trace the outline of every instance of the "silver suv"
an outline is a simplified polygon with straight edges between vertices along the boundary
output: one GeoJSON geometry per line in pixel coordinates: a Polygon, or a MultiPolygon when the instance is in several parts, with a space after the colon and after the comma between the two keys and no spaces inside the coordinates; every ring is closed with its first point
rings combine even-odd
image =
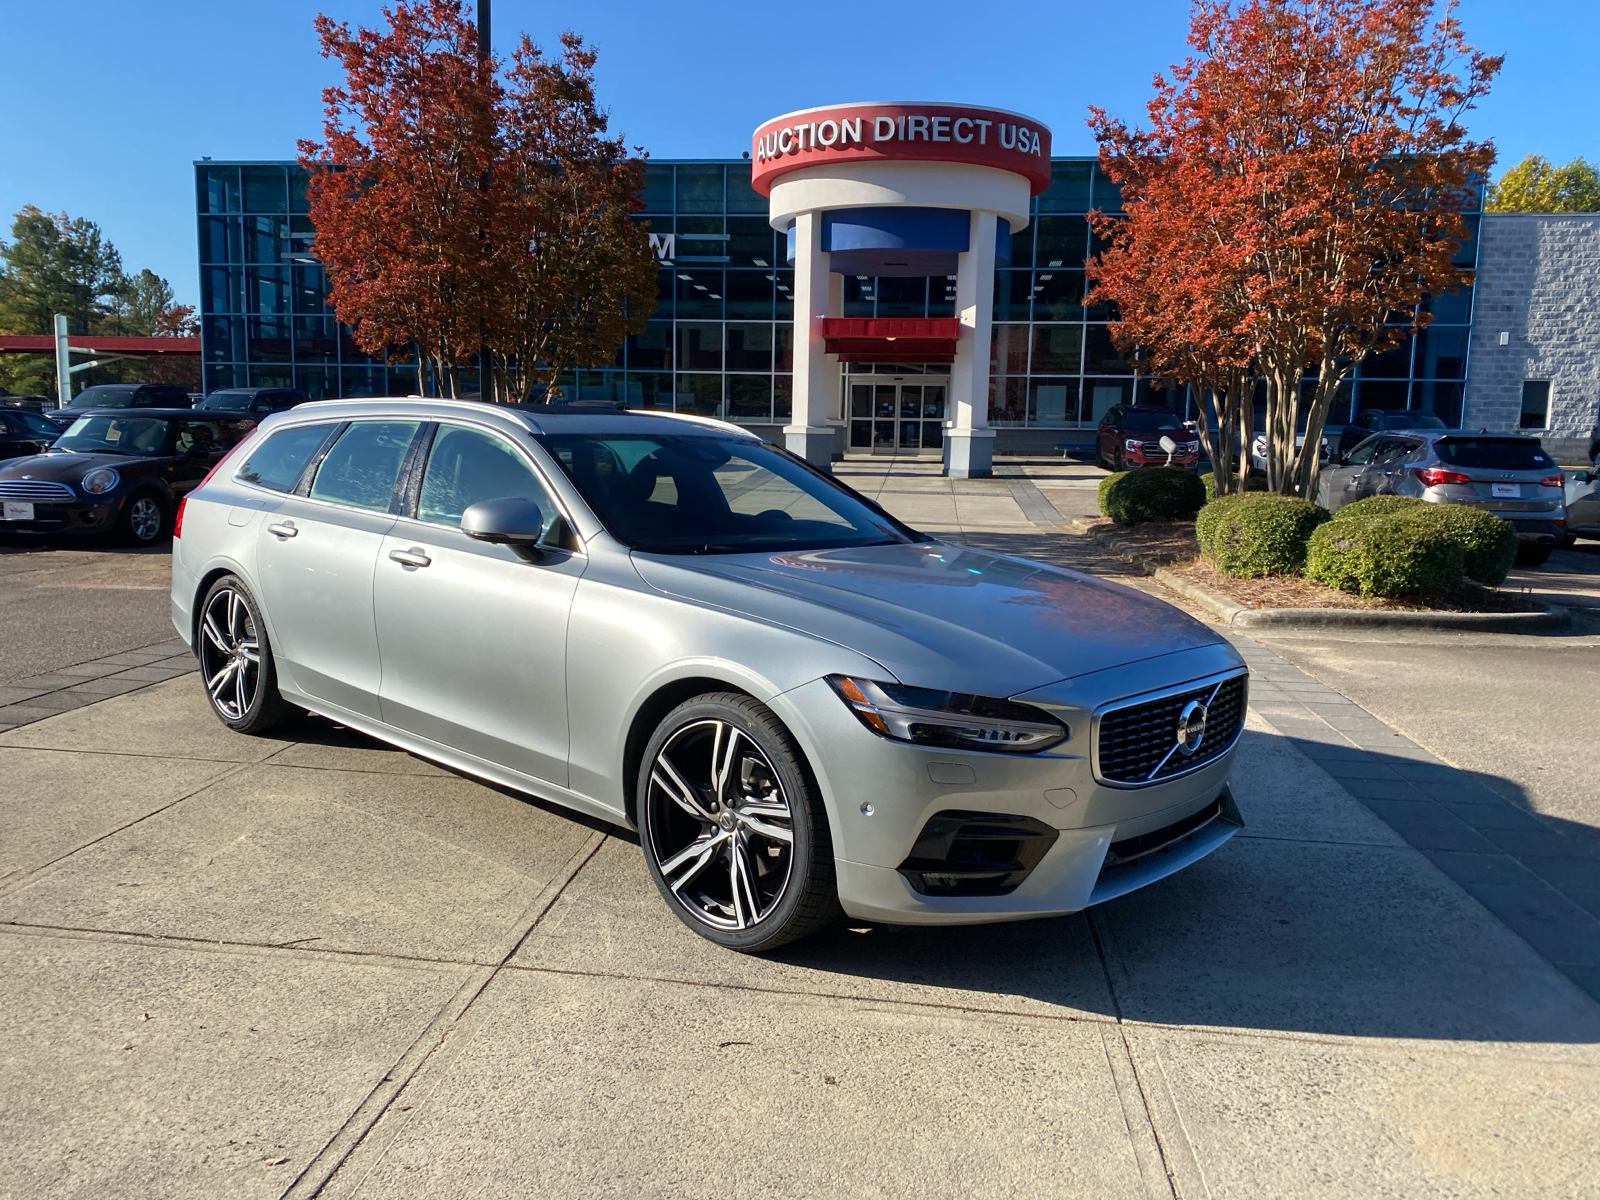
{"type": "Polygon", "coordinates": [[[1369,437],[1320,473],[1317,502],[1330,511],[1371,495],[1402,495],[1437,503],[1482,507],[1512,524],[1519,536],[1518,563],[1525,565],[1541,565],[1566,535],[1564,475],[1535,438],[1508,434],[1470,433],[1457,430],[1414,429],[1389,431],[1369,437]]]}

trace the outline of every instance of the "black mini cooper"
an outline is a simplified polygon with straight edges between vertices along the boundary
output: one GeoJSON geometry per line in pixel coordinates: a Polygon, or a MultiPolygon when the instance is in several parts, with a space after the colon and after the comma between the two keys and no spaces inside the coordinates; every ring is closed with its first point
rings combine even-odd
{"type": "Polygon", "coordinates": [[[168,532],[180,497],[197,486],[254,424],[248,420],[199,415],[191,409],[102,410],[80,416],[45,453],[0,462],[0,532],[41,535],[115,533],[133,545],[151,545],[168,532]]]}

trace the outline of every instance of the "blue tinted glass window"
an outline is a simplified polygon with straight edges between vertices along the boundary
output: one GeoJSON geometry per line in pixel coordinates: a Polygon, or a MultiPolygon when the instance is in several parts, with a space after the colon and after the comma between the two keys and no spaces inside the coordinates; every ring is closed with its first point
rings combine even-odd
{"type": "Polygon", "coordinates": [[[236,213],[240,211],[240,195],[239,170],[235,167],[203,167],[197,168],[197,197],[198,209],[201,214],[217,214],[236,213]]]}
{"type": "Polygon", "coordinates": [[[1090,209],[1090,181],[1092,164],[1085,162],[1052,163],[1050,187],[1038,197],[1037,206],[1040,213],[1053,212],[1083,213],[1090,209]]]}
{"type": "Polygon", "coordinates": [[[309,211],[307,196],[307,185],[309,181],[309,173],[300,167],[289,167],[288,172],[290,211],[294,213],[304,213],[309,211]]]}
{"type": "Polygon", "coordinates": [[[253,166],[242,168],[244,212],[253,213],[288,213],[288,203],[285,167],[253,166]]]}
{"type": "Polygon", "coordinates": [[[727,271],[724,277],[727,316],[731,319],[770,319],[773,314],[774,272],[758,270],[727,271]]]}
{"type": "Polygon", "coordinates": [[[201,217],[200,222],[200,253],[202,263],[217,264],[236,264],[243,262],[242,231],[239,217],[201,217]]]}
{"type": "Polygon", "coordinates": [[[1092,198],[1094,208],[1106,213],[1113,213],[1122,211],[1122,201],[1120,191],[1110,177],[1096,165],[1093,174],[1093,191],[1092,198]]]}
{"type": "Polygon", "coordinates": [[[724,211],[723,179],[723,166],[719,164],[679,164],[676,169],[677,183],[676,210],[680,213],[720,213],[724,211]]]}
{"type": "Polygon", "coordinates": [[[640,196],[646,212],[659,213],[669,213],[673,212],[674,186],[674,169],[671,165],[653,164],[646,163],[644,185],[640,196]]]}
{"type": "Polygon", "coordinates": [[[1073,216],[1042,216],[1035,221],[1035,261],[1039,268],[1077,267],[1083,264],[1089,240],[1088,222],[1085,218],[1073,216]]]}
{"type": "Polygon", "coordinates": [[[751,169],[749,164],[731,165],[727,169],[727,212],[732,213],[756,213],[765,214],[770,210],[767,198],[756,192],[751,185],[751,169]]]}

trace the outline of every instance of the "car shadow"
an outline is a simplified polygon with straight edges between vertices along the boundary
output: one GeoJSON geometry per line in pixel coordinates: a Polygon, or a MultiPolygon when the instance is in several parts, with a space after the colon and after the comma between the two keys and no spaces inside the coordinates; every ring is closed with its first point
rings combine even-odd
{"type": "MultiPolygon", "coordinates": [[[[948,991],[952,1008],[1023,1012],[1020,999],[1103,1017],[1169,1025],[1271,1030],[1297,1034],[1499,1042],[1587,1043],[1600,1041],[1600,973],[1588,980],[1570,965],[1553,968],[1504,922],[1519,904],[1537,913],[1541,882],[1511,855],[1451,859],[1400,841],[1368,821],[1375,835],[1349,840],[1263,836],[1248,826],[1213,855],[1145,889],[1071,916],[990,925],[916,927],[843,918],[821,932],[761,957],[775,965],[831,976],[909,985],[923,995],[948,991]],[[1521,895],[1504,881],[1522,870],[1521,895]],[[1492,881],[1486,894],[1473,872],[1492,881]]],[[[1567,855],[1561,868],[1576,882],[1600,880],[1600,831],[1538,816],[1567,855]]],[[[296,741],[404,753],[322,717],[306,717],[284,732],[296,741]]],[[[631,832],[527,794],[473,780],[567,821],[637,844],[631,832]]],[[[1567,911],[1572,955],[1600,962],[1600,924],[1567,911]]],[[[1531,808],[1509,780],[1491,779],[1501,811],[1527,819],[1531,808]]],[[[640,907],[660,905],[651,888],[633,898],[640,907]]]]}

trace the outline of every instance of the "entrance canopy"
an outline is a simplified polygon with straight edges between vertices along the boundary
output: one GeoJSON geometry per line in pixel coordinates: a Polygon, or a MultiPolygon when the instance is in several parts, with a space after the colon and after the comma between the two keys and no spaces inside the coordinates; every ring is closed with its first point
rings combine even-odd
{"type": "Polygon", "coordinates": [[[856,318],[826,317],[821,322],[826,353],[851,362],[894,363],[951,363],[955,359],[961,326],[957,318],[856,318]]]}

